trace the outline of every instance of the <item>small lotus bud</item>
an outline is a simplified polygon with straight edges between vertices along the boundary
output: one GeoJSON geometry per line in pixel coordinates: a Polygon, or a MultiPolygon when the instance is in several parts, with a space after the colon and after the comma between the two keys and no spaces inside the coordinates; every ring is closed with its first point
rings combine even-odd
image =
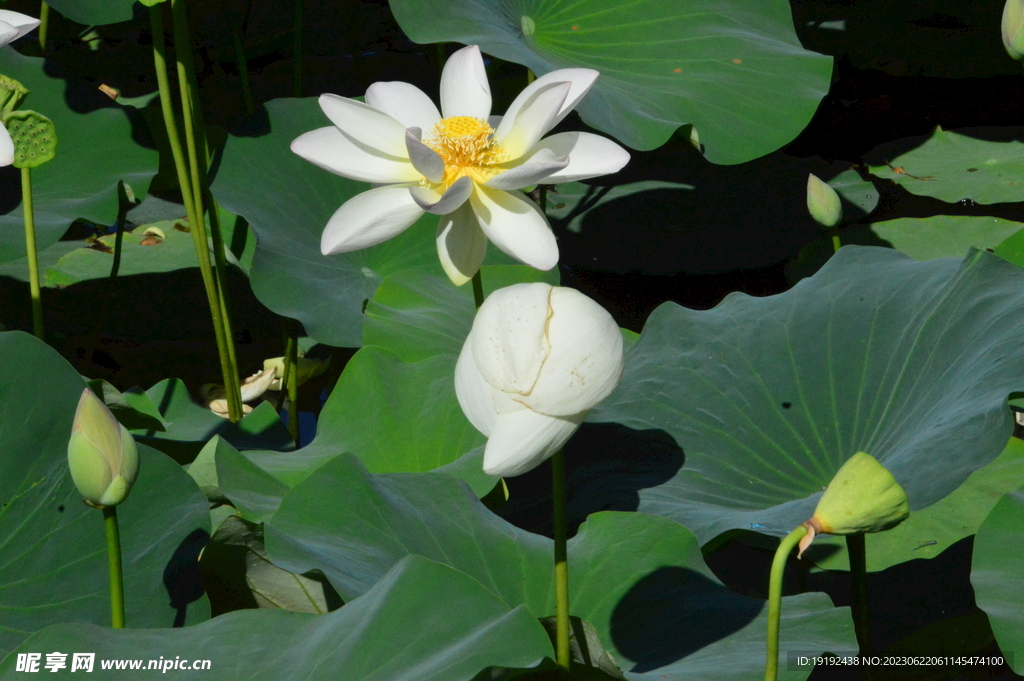
{"type": "Polygon", "coordinates": [[[910,512],[906,493],[889,471],[873,457],[863,452],[858,452],[845,463],[836,474],[819,501],[812,518],[804,524],[810,530],[800,543],[800,555],[817,535],[823,533],[841,535],[882,531],[892,528],[907,518],[910,512]]]}
{"type": "Polygon", "coordinates": [[[809,174],[807,185],[807,207],[813,219],[826,228],[836,227],[842,220],[842,209],[840,197],[832,187],[813,174],[809,174]]]}
{"type": "Polygon", "coordinates": [[[97,507],[114,506],[124,501],[137,477],[139,461],[137,446],[127,429],[119,423],[107,407],[87,388],[81,396],[74,419],[71,436],[68,446],[68,461],[71,474],[77,488],[89,504],[97,507]]]}
{"type": "Polygon", "coordinates": [[[1001,25],[1002,40],[1005,48],[1010,56],[1016,60],[1024,59],[1024,0],[1007,0],[1004,6],[1001,25]]]}

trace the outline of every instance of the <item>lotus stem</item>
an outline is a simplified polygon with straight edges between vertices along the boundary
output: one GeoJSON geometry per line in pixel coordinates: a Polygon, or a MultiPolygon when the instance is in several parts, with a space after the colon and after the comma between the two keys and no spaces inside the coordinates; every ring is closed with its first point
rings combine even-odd
{"type": "Polygon", "coordinates": [[[300,438],[298,400],[298,322],[287,318],[284,322],[286,337],[286,343],[284,369],[284,375],[282,379],[282,386],[287,392],[288,428],[296,447],[300,446],[300,438]]]}
{"type": "Polygon", "coordinates": [[[40,20],[38,36],[41,49],[45,54],[46,48],[49,19],[50,8],[46,1],[42,1],[40,7],[40,13],[39,20],[40,20]]]}
{"type": "Polygon", "coordinates": [[[121,549],[117,516],[116,506],[107,506],[102,509],[105,527],[110,578],[110,591],[112,628],[125,628],[124,597],[121,549]]]}
{"type": "Polygon", "coordinates": [[[302,97],[302,34],[303,12],[303,0],[295,0],[294,4],[293,45],[293,97],[302,97]]]}
{"type": "Polygon", "coordinates": [[[26,250],[29,269],[31,304],[34,335],[40,340],[45,342],[38,261],[35,230],[34,225],[34,211],[30,168],[21,168],[22,200],[24,215],[26,250]]]}
{"type": "Polygon", "coordinates": [[[838,232],[838,229],[833,229],[831,235],[834,252],[838,252],[842,245],[840,239],[838,232]]]}
{"type": "Polygon", "coordinates": [[[554,570],[556,605],[556,664],[567,672],[570,668],[570,625],[568,579],[566,502],[564,453],[560,450],[551,458],[553,475],[552,498],[553,504],[554,570]]]}
{"type": "Polygon", "coordinates": [[[781,540],[774,557],[770,573],[768,606],[767,641],[767,649],[765,681],[776,681],[778,672],[779,642],[779,635],[781,614],[782,584],[784,572],[788,557],[794,547],[807,533],[807,527],[802,524],[781,540]]]}
{"type": "Polygon", "coordinates": [[[472,285],[476,309],[479,310],[484,301],[484,297],[482,285],[482,276],[479,269],[472,277],[472,285]]]}
{"type": "Polygon", "coordinates": [[[849,559],[852,597],[852,612],[857,640],[861,655],[871,655],[870,615],[868,607],[866,560],[865,535],[860,533],[846,535],[847,551],[849,559]]]}
{"type": "Polygon", "coordinates": [[[163,32],[163,18],[160,5],[150,8],[155,67],[160,93],[161,107],[184,204],[210,309],[229,409],[231,421],[240,420],[242,413],[237,366],[232,360],[230,326],[225,329],[222,308],[222,296],[210,264],[209,250],[202,207],[202,185],[195,182],[199,172],[194,133],[194,119],[189,91],[186,63],[191,63],[184,4],[179,0],[172,0],[177,61],[189,154],[192,167],[186,161],[173,110],[166,60],[166,49],[163,32]]]}

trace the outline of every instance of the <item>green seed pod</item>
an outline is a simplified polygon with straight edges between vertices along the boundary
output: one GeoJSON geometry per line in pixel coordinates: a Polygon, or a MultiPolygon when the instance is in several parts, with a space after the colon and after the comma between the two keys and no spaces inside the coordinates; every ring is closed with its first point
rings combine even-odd
{"type": "Polygon", "coordinates": [[[910,512],[906,493],[888,470],[869,454],[858,452],[840,468],[822,496],[811,519],[803,524],[808,527],[808,534],[800,541],[800,554],[810,544],[816,534],[823,533],[841,535],[884,531],[897,525],[908,517],[910,512]]]}
{"type": "Polygon", "coordinates": [[[807,207],[813,219],[826,228],[836,227],[842,220],[842,208],[840,198],[832,187],[813,174],[809,174],[807,186],[807,207]]]}
{"type": "Polygon", "coordinates": [[[1006,50],[1011,57],[1016,60],[1024,59],[1024,0],[1007,0],[1004,6],[1001,25],[1002,40],[1006,50]]]}
{"type": "Polygon", "coordinates": [[[124,501],[137,477],[139,461],[137,446],[131,435],[115,418],[108,408],[87,388],[81,396],[75,416],[68,448],[68,461],[71,474],[77,488],[89,504],[97,507],[114,506],[124,501]]]}
{"type": "Polygon", "coordinates": [[[4,115],[16,109],[30,92],[21,83],[4,75],[0,75],[0,116],[4,115]]]}
{"type": "Polygon", "coordinates": [[[18,168],[35,168],[52,159],[55,155],[57,139],[52,121],[46,117],[34,111],[14,111],[4,117],[3,122],[10,134],[15,148],[13,165],[18,168]]]}

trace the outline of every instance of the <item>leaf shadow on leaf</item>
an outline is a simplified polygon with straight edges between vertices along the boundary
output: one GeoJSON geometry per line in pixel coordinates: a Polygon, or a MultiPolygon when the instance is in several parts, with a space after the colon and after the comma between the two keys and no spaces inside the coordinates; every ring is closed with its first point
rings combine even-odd
{"type": "MultiPolygon", "coordinates": [[[[139,109],[116,102],[98,88],[94,82],[84,80],[69,72],[52,60],[47,60],[44,64],[44,73],[51,78],[64,80],[64,102],[69,109],[78,114],[85,114],[107,108],[122,111],[129,120],[132,139],[135,143],[150,149],[156,148],[150,129],[139,109]]],[[[26,108],[31,109],[30,94],[26,101],[26,108]]]]}
{"type": "MultiPolygon", "coordinates": [[[[671,479],[684,466],[685,456],[683,451],[669,434],[661,430],[638,431],[616,423],[589,424],[585,423],[566,446],[567,510],[570,537],[590,514],[605,510],[622,511],[636,511],[639,506],[639,490],[657,486],[671,479]]],[[[525,474],[505,480],[509,490],[509,502],[496,511],[505,520],[523,529],[551,537],[551,474],[550,461],[525,474]]]]}
{"type": "MultiPolygon", "coordinates": [[[[632,152],[633,161],[617,174],[590,182],[559,185],[548,197],[550,223],[559,239],[562,264],[574,268],[622,273],[638,270],[646,274],[707,274],[765,267],[790,258],[822,232],[806,209],[806,183],[809,172],[829,181],[849,168],[849,164],[830,164],[818,157],[796,158],[777,152],[734,167],[709,164],[687,141],[676,137],[662,148],[651,152],[632,152]]],[[[864,212],[846,195],[843,208],[850,218],[860,218],[864,212]]]]}
{"type": "Polygon", "coordinates": [[[618,602],[611,616],[610,634],[615,647],[629,659],[635,662],[631,672],[640,673],[664,667],[738,631],[755,619],[765,606],[766,602],[742,596],[692,570],[679,567],[663,567],[652,572],[637,582],[618,602]]]}
{"type": "Polygon", "coordinates": [[[163,572],[163,582],[170,599],[170,607],[176,610],[173,627],[181,627],[185,626],[188,605],[200,599],[205,593],[199,562],[200,554],[209,541],[211,535],[204,529],[198,528],[186,537],[176,548],[163,572]]]}

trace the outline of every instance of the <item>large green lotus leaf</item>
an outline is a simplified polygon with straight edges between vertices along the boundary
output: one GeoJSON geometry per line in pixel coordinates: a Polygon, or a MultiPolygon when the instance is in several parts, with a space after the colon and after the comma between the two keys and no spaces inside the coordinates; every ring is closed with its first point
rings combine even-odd
{"type": "Polygon", "coordinates": [[[758,524],[790,529],[810,517],[823,489],[849,457],[862,450],[877,458],[906,490],[912,511],[924,509],[958,488],[970,473],[996,458],[1007,442],[1013,422],[1005,400],[1024,376],[1024,351],[1019,342],[1024,326],[1019,310],[1024,303],[1024,271],[992,254],[977,250],[962,261],[942,259],[919,263],[892,249],[845,246],[816,274],[782,294],[761,299],[733,293],[711,311],[693,311],[668,303],[655,310],[628,358],[618,389],[588,415],[591,423],[612,423],[662,436],[682,451],[661,477],[634,488],[640,510],[673,517],[707,541],[725,530],[758,524]]]}
{"type": "Polygon", "coordinates": [[[158,408],[161,415],[167,424],[163,431],[151,430],[133,430],[133,434],[155,447],[176,456],[191,452],[193,456],[215,435],[219,435],[234,447],[241,449],[268,449],[285,450],[294,448],[294,443],[270,403],[261,403],[249,414],[236,424],[218,416],[194,400],[185,384],[179,379],[165,379],[147,390],[146,394],[158,408]]]}
{"type": "Polygon", "coordinates": [[[951,203],[966,199],[985,204],[1020,201],[1024,188],[1024,145],[1021,141],[1024,128],[1006,128],[963,129],[955,133],[937,128],[930,136],[908,138],[885,144],[869,153],[866,158],[870,172],[879,177],[892,180],[914,194],[931,197],[951,203]]]}
{"type": "MultiPolygon", "coordinates": [[[[346,200],[370,188],[368,184],[342,178],[317,167],[292,153],[288,145],[302,133],[331,125],[314,98],[274,100],[265,104],[265,113],[226,141],[212,188],[216,199],[228,210],[247,219],[257,236],[257,248],[250,274],[254,293],[270,310],[301,321],[309,335],[328,345],[355,347],[361,346],[364,301],[370,299],[382,279],[389,273],[408,268],[424,267],[444,277],[435,246],[436,216],[426,215],[402,234],[376,246],[349,253],[327,256],[320,254],[321,235],[330,217],[346,200]]],[[[512,261],[490,246],[487,263],[504,264],[512,261]]]]}
{"type": "MultiPolygon", "coordinates": [[[[139,145],[133,139],[133,125],[129,118],[135,111],[108,101],[104,108],[78,114],[66,101],[66,81],[45,74],[44,60],[22,56],[13,49],[0,50],[0,73],[17,80],[30,90],[21,108],[38,111],[53,120],[58,140],[55,159],[32,171],[34,216],[38,249],[43,249],[58,241],[75,219],[81,218],[102,224],[113,224],[118,214],[118,182],[122,180],[131,186],[137,196],[144,196],[157,169],[158,160],[156,151],[139,145]]],[[[0,175],[0,262],[22,257],[25,253],[23,213],[21,203],[20,172],[9,166],[0,175]]],[[[97,93],[100,102],[108,98],[97,93]]]]}
{"type": "MultiPolygon", "coordinates": [[[[67,444],[77,404],[86,383],[57,353],[33,337],[20,332],[0,333],[0,352],[5,359],[0,387],[0,400],[6,406],[0,413],[0,544],[4,558],[0,563],[0,653],[5,654],[35,631],[55,623],[73,621],[110,625],[109,580],[103,522],[100,512],[86,506],[71,479],[67,463],[67,444]]],[[[118,507],[125,578],[126,620],[129,627],[163,627],[199,622],[209,617],[209,605],[202,591],[196,559],[210,532],[208,503],[188,474],[162,453],[140,445],[140,474],[128,499],[118,507]]]]}
{"type": "MultiPolygon", "coordinates": [[[[492,665],[525,666],[552,654],[551,644],[542,626],[523,608],[507,606],[468,576],[424,558],[411,557],[397,565],[362,597],[329,614],[315,615],[277,610],[245,610],[226,614],[199,626],[173,630],[121,631],[80,624],[59,625],[42,631],[23,645],[19,652],[88,651],[97,653],[92,679],[125,679],[125,670],[102,670],[102,660],[129,658],[147,660],[184,658],[211,661],[207,675],[223,679],[336,681],[470,681],[480,669],[492,665]]],[[[196,670],[168,670],[160,678],[195,679],[196,670]]],[[[0,666],[0,676],[14,675],[16,655],[11,655],[0,666]]],[[[77,678],[67,668],[53,678],[77,678]]]]}
{"type": "Polygon", "coordinates": [[[870,229],[876,235],[916,260],[926,260],[945,257],[963,257],[970,248],[993,248],[1022,228],[1021,223],[988,216],[959,216],[937,215],[926,218],[900,218],[871,224],[870,229]]]}
{"type": "Polygon", "coordinates": [[[96,26],[122,22],[132,19],[135,0],[53,0],[49,5],[62,15],[78,23],[88,26],[96,26]]]}
{"type": "MultiPolygon", "coordinates": [[[[867,534],[865,538],[868,571],[879,571],[911,559],[924,559],[936,557],[956,542],[977,532],[979,526],[999,499],[1006,493],[1024,484],[1024,441],[1012,437],[1006,447],[997,459],[972,473],[963,484],[952,493],[929,507],[911,514],[907,520],[889,531],[867,534]]],[[[845,538],[827,535],[817,539],[803,556],[823,568],[833,570],[849,570],[845,538]]]]}
{"type": "Polygon", "coordinates": [[[694,124],[706,149],[706,157],[714,163],[740,163],[767,154],[794,139],[806,126],[829,88],[832,59],[803,49],[795,35],[789,4],[781,0],[724,4],[710,0],[651,0],[639,6],[610,0],[396,0],[390,5],[401,27],[416,43],[455,42],[478,45],[487,53],[524,65],[539,75],[566,67],[585,67],[601,71],[601,77],[576,109],[587,124],[610,134],[635,149],[653,149],[666,142],[681,124],[694,124]]]}
{"type": "MultiPolygon", "coordinates": [[[[974,544],[971,577],[977,604],[987,614],[995,637],[1003,651],[1020,651],[1024,645],[1024,592],[1020,587],[1024,574],[1024,548],[1021,541],[1021,529],[1024,525],[1024,486],[1008,493],[999,500],[978,529],[974,544]]],[[[1007,661],[1018,675],[1024,673],[1024,660],[1019,656],[1010,656],[1007,661]]]]}
{"type": "MultiPolygon", "coordinates": [[[[272,562],[298,574],[319,567],[345,600],[362,595],[393,566],[411,553],[447,564],[471,576],[510,607],[523,604],[538,618],[554,613],[552,541],[517,528],[489,512],[460,481],[438,474],[369,474],[356,458],[347,454],[330,461],[289,492],[266,527],[266,546],[272,562]]],[[[624,670],[632,670],[636,679],[686,679],[695,667],[702,669],[701,679],[750,679],[763,666],[765,602],[732,593],[722,585],[704,563],[696,537],[685,528],[665,518],[633,513],[604,512],[592,515],[569,544],[570,612],[592,624],[624,670]],[[728,655],[730,662],[714,668],[709,660],[728,655]]],[[[789,646],[807,650],[850,649],[852,637],[847,609],[836,609],[824,595],[805,595],[786,599],[783,629],[789,646]]],[[[806,678],[808,669],[789,678],[806,678]]]]}

